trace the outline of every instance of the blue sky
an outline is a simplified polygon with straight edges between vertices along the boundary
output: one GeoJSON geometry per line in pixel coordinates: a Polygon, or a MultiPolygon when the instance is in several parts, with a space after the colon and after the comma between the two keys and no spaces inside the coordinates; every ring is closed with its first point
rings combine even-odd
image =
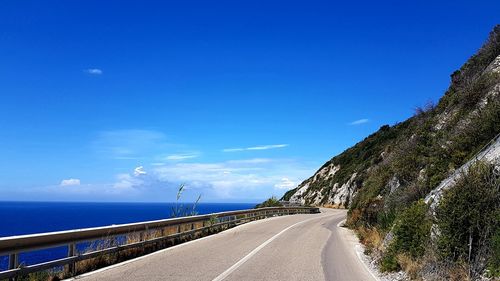
{"type": "Polygon", "coordinates": [[[0,200],[133,201],[173,201],[177,184],[186,182],[185,200],[191,200],[201,193],[204,202],[256,202],[272,195],[279,196],[308,177],[327,160],[386,124],[393,124],[411,116],[415,107],[440,97],[449,84],[449,75],[479,48],[493,26],[499,23],[500,1],[420,1],[411,4],[400,1],[335,2],[331,1],[253,1],[3,1],[0,18],[0,200]]]}

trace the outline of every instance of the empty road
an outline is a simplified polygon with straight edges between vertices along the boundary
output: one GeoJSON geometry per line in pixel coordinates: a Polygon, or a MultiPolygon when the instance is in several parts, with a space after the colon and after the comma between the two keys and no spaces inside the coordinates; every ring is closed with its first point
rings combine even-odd
{"type": "Polygon", "coordinates": [[[100,280],[114,280],[118,281],[137,280],[272,280],[339,280],[346,281],[364,280],[368,281],[375,280],[358,258],[354,249],[356,238],[346,229],[337,226],[346,216],[346,210],[321,209],[321,214],[296,215],[271,218],[248,223],[214,235],[164,250],[88,274],[77,277],[74,279],[87,281],[100,280]]]}

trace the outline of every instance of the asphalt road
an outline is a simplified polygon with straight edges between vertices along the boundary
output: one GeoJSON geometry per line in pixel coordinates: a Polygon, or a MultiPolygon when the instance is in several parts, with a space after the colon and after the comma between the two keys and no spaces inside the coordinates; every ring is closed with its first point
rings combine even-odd
{"type": "Polygon", "coordinates": [[[348,230],[337,226],[346,217],[346,211],[342,210],[323,209],[321,214],[296,215],[271,218],[245,224],[220,233],[164,250],[88,274],[80,276],[74,279],[87,281],[100,280],[115,280],[119,281],[136,280],[253,280],[336,280],[348,281],[363,280],[375,280],[358,258],[354,246],[357,238],[348,230]]]}

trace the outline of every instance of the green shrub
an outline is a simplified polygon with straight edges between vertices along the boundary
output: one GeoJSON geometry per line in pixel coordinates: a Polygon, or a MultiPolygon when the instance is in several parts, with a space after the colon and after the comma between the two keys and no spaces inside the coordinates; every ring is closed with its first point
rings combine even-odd
{"type": "Polygon", "coordinates": [[[298,189],[299,188],[296,188],[289,190],[282,196],[281,200],[287,201],[291,200],[290,199],[295,193],[298,189]]]}
{"type": "Polygon", "coordinates": [[[283,206],[278,199],[274,196],[272,196],[272,197],[268,199],[260,204],[256,205],[255,209],[256,208],[273,207],[281,207],[283,206]]]}
{"type": "MultiPolygon", "coordinates": [[[[493,234],[491,245],[492,243],[492,252],[488,267],[489,273],[491,276],[496,277],[500,277],[500,227],[497,227],[497,228],[494,235],[493,234]]],[[[500,221],[500,213],[497,213],[496,220],[497,222],[500,221]]]]}
{"type": "Polygon", "coordinates": [[[397,260],[396,256],[395,251],[390,248],[384,255],[381,260],[380,268],[382,272],[389,272],[396,271],[400,270],[400,266],[397,260]]]}
{"type": "Polygon", "coordinates": [[[408,254],[413,258],[421,257],[425,251],[426,245],[429,240],[432,223],[427,214],[428,206],[420,199],[404,211],[398,217],[393,231],[395,236],[393,243],[394,250],[398,253],[404,253],[408,254]]]}
{"type": "Polygon", "coordinates": [[[445,192],[436,211],[437,224],[439,228],[438,247],[441,257],[447,260],[468,262],[473,275],[481,274],[484,269],[484,263],[480,260],[487,259],[493,262],[498,251],[494,254],[495,237],[499,230],[500,224],[498,217],[500,210],[500,180],[494,176],[493,166],[482,162],[478,162],[471,166],[457,181],[454,187],[445,192]]]}
{"type": "Polygon", "coordinates": [[[387,231],[392,227],[394,222],[396,218],[396,212],[392,210],[386,210],[388,211],[379,212],[377,220],[379,225],[382,230],[387,231]]]}

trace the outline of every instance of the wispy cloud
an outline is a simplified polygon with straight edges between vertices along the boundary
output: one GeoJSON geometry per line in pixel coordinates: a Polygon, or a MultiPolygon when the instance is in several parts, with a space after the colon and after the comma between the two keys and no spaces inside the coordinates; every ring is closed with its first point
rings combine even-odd
{"type": "Polygon", "coordinates": [[[117,181],[114,183],[113,188],[119,190],[131,189],[131,188],[139,186],[143,184],[144,182],[137,176],[125,173],[121,174],[118,174],[116,177],[117,181]]]}
{"type": "Polygon", "coordinates": [[[142,166],[138,166],[140,167],[136,167],[134,170],[134,175],[137,176],[146,175],[147,173],[144,169],[144,167],[142,166]]]}
{"type": "Polygon", "coordinates": [[[350,122],[349,125],[359,125],[364,124],[369,122],[369,119],[363,118],[365,119],[361,119],[350,122]]]}
{"type": "Polygon", "coordinates": [[[85,69],[84,72],[91,75],[102,75],[103,73],[104,72],[100,69],[96,68],[88,68],[90,69],[85,69]]]}
{"type": "Polygon", "coordinates": [[[187,154],[187,153],[185,154],[175,154],[169,155],[164,159],[171,161],[179,161],[196,158],[199,156],[197,153],[193,153],[187,154]]]}
{"type": "Polygon", "coordinates": [[[60,184],[60,186],[76,186],[80,185],[80,179],[77,179],[72,178],[68,179],[63,179],[60,184]]]}
{"type": "Polygon", "coordinates": [[[221,150],[224,152],[234,152],[243,151],[262,150],[267,150],[272,149],[283,148],[289,146],[288,144],[275,144],[271,145],[265,145],[249,147],[241,148],[229,148],[221,150]]]}
{"type": "Polygon", "coordinates": [[[134,167],[133,173],[124,173],[116,175],[116,181],[113,185],[113,188],[117,190],[126,190],[142,186],[148,182],[149,178],[148,179],[148,174],[145,170],[143,166],[139,166],[135,168],[134,167]]]}

